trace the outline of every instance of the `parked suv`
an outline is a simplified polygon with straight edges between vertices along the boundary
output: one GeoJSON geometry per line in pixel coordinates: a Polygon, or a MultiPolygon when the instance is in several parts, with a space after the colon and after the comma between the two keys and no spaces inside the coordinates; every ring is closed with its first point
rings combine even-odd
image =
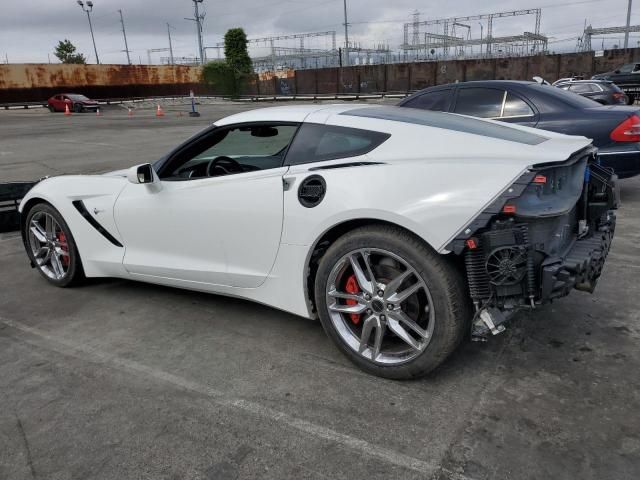
{"type": "Polygon", "coordinates": [[[626,64],[612,71],[594,75],[591,79],[596,80],[606,80],[614,82],[618,87],[622,89],[629,98],[629,104],[633,103],[640,95],[640,63],[629,63],[631,64],[626,64]]]}
{"type": "Polygon", "coordinates": [[[616,85],[612,81],[598,80],[566,80],[553,83],[553,85],[559,88],[581,95],[604,105],[626,105],[629,99],[625,93],[616,85]]]}

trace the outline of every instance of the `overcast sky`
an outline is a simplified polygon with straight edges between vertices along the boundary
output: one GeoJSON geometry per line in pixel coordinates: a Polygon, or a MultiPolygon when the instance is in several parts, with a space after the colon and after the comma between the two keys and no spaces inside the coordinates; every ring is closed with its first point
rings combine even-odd
{"type": "MultiPolygon", "coordinates": [[[[348,0],[350,35],[365,48],[383,42],[395,50],[402,41],[403,23],[410,21],[413,11],[419,11],[422,20],[528,8],[542,7],[541,31],[550,37],[550,51],[572,51],[586,21],[596,27],[625,25],[627,0],[475,0],[348,0]]],[[[100,63],[126,63],[118,8],[123,11],[131,58],[134,63],[147,63],[147,49],[167,48],[167,21],[172,25],[174,56],[196,56],[197,46],[194,23],[183,18],[193,16],[193,2],[189,0],[95,0],[92,16],[100,63]]],[[[52,52],[59,39],[69,38],[93,64],[95,59],[86,15],[75,0],[0,0],[0,61],[5,62],[5,55],[11,63],[32,63],[57,61],[52,52]]],[[[279,34],[336,30],[338,43],[343,42],[343,0],[204,0],[204,36],[206,45],[214,45],[222,40],[223,33],[230,27],[243,27],[250,38],[279,34]]],[[[494,21],[494,36],[511,35],[534,30],[534,16],[494,21]]],[[[304,45],[310,48],[331,48],[327,40],[319,39],[304,45]]],[[[640,2],[636,1],[632,18],[632,24],[640,24],[640,2]]],[[[622,34],[606,39],[605,48],[622,43],[622,34]]],[[[640,33],[631,34],[630,46],[640,46],[640,33]]],[[[473,37],[480,37],[480,26],[475,22],[470,22],[473,37]]],[[[154,53],[152,59],[156,62],[168,53],[154,53]]],[[[266,54],[266,48],[252,50],[253,55],[266,54]]],[[[600,48],[603,40],[594,38],[594,48],[600,48]]],[[[296,43],[280,43],[279,45],[294,47],[296,43]]],[[[207,55],[215,57],[215,50],[210,50],[207,55]]]]}

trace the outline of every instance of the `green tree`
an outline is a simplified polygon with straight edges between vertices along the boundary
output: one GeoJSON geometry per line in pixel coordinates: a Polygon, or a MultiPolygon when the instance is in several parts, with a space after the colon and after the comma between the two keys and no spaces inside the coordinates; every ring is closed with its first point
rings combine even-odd
{"type": "Polygon", "coordinates": [[[63,41],[59,41],[59,42],[55,49],[55,54],[58,59],[64,64],[86,64],[86,57],[80,53],[76,53],[76,48],[67,38],[63,41]]]}
{"type": "Polygon", "coordinates": [[[230,67],[240,75],[253,73],[252,63],[248,53],[247,42],[247,38],[246,34],[242,28],[232,28],[227,31],[224,37],[224,52],[226,60],[230,67]]]}

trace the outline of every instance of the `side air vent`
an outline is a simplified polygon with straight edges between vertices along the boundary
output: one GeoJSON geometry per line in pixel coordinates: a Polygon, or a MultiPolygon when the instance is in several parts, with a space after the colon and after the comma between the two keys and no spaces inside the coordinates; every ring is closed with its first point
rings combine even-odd
{"type": "Polygon", "coordinates": [[[306,178],[301,184],[298,190],[298,199],[303,206],[307,208],[312,208],[320,204],[324,197],[326,192],[326,183],[322,176],[317,175],[313,175],[306,178]]]}

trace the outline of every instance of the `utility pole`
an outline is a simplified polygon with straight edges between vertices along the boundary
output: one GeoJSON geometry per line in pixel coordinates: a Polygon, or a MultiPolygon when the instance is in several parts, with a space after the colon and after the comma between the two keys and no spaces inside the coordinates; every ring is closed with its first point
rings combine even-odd
{"type": "Polygon", "coordinates": [[[348,25],[347,8],[347,0],[344,0],[344,17],[345,39],[345,48],[344,50],[345,58],[343,62],[344,66],[349,66],[349,48],[348,25]]]}
{"type": "Polygon", "coordinates": [[[128,64],[131,65],[131,60],[130,58],[126,34],[122,11],[120,8],[118,11],[120,15],[120,20],[121,22],[125,45],[125,50],[127,57],[128,64]]]}
{"type": "Polygon", "coordinates": [[[204,65],[204,54],[202,34],[202,21],[206,14],[199,14],[199,4],[203,3],[204,0],[192,0],[194,3],[194,18],[185,18],[185,20],[193,21],[196,23],[199,52],[200,63],[204,65]]]}
{"type": "Polygon", "coordinates": [[[89,0],[86,3],[87,8],[85,10],[85,3],[81,0],[77,0],[78,5],[81,6],[82,10],[86,12],[87,14],[93,45],[96,58],[96,64],[100,64],[96,46],[92,25],[90,14],[92,10],[93,6],[93,1],[89,0]]]}
{"type": "Polygon", "coordinates": [[[167,28],[169,44],[170,60],[170,64],[173,65],[174,63],[174,59],[172,45],[171,33],[170,31],[171,27],[169,23],[167,23],[167,28]]]}
{"type": "Polygon", "coordinates": [[[630,24],[632,5],[632,0],[628,0],[628,7],[626,21],[626,25],[624,41],[624,49],[628,49],[629,31],[630,24]]]}

